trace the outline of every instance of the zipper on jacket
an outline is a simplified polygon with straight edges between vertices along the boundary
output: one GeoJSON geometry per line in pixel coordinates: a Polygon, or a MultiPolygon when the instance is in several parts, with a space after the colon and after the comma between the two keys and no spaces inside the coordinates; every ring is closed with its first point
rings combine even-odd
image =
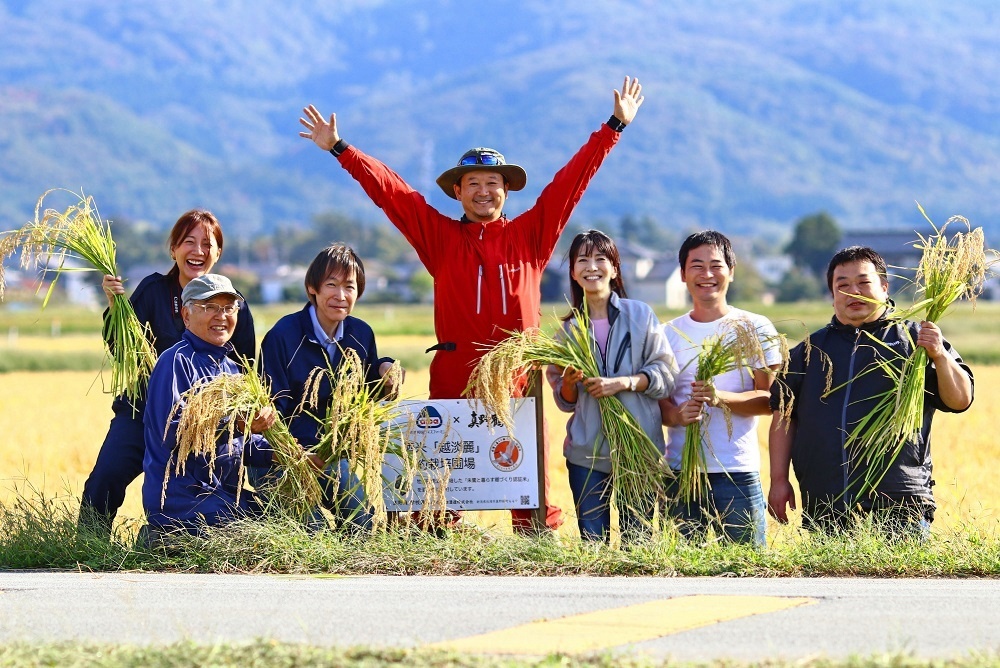
{"type": "Polygon", "coordinates": [[[502,301],[502,311],[505,316],[507,314],[506,291],[506,287],[504,271],[503,265],[499,265],[500,280],[502,301]]]}
{"type": "MultiPolygon", "coordinates": [[[[845,397],[842,407],[842,425],[841,429],[842,437],[842,445],[841,449],[842,455],[843,476],[844,486],[844,501],[847,508],[851,507],[852,501],[850,491],[848,487],[850,479],[850,464],[846,441],[848,433],[847,428],[847,414],[851,399],[852,382],[850,380],[845,387],[845,397]]],[[[855,340],[853,344],[848,370],[848,378],[853,380],[856,354],[858,349],[858,345],[862,332],[859,327],[856,331],[855,340]]]]}
{"type": "Polygon", "coordinates": [[[626,352],[631,349],[631,331],[627,332],[623,341],[620,345],[615,361],[613,372],[617,374],[619,370],[626,352]]]}
{"type": "Polygon", "coordinates": [[[477,316],[481,311],[481,288],[482,284],[483,268],[480,264],[478,273],[477,292],[477,306],[476,310],[477,316]]]}

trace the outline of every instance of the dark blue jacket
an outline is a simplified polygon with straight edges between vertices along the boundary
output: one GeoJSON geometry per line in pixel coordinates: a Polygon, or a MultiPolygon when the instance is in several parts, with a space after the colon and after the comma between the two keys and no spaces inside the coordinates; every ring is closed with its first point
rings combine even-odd
{"type": "Polygon", "coordinates": [[[237,374],[241,371],[227,355],[232,352],[231,343],[222,348],[206,342],[186,330],[178,343],[161,354],[150,378],[144,419],[145,451],[143,463],[144,480],[142,489],[143,503],[149,524],[158,527],[179,527],[194,529],[202,522],[211,525],[230,519],[248,507],[250,493],[242,493],[237,507],[241,458],[247,466],[268,467],[271,462],[271,451],[266,441],[259,435],[252,435],[248,444],[241,435],[229,443],[225,432],[221,434],[214,469],[205,456],[189,456],[184,474],[175,474],[176,454],[176,432],[179,415],[171,415],[174,405],[181,401],[181,396],[197,381],[216,377],[222,374],[237,374]],[[163,485],[169,465],[170,469],[166,493],[163,498],[163,485]]]}
{"type": "MultiPolygon", "coordinates": [[[[157,356],[178,343],[186,330],[181,314],[181,288],[177,277],[171,274],[165,275],[155,272],[143,278],[129,299],[140,323],[149,325],[157,356]]],[[[235,351],[229,355],[236,361],[241,355],[252,360],[256,353],[254,322],[249,308],[244,298],[239,313],[236,327],[231,342],[235,351]]],[[[116,397],[113,408],[116,413],[124,411],[132,413],[131,405],[122,397],[116,397]]],[[[145,404],[140,399],[136,406],[136,414],[141,415],[145,404]]],[[[106,325],[109,310],[105,310],[104,315],[106,325]]]]}
{"type": "MultiPolygon", "coordinates": [[[[803,498],[803,513],[821,514],[821,509],[831,507],[844,508],[848,502],[857,501],[866,509],[878,502],[897,502],[914,501],[933,508],[930,432],[934,411],[963,412],[948,407],[940,400],[934,364],[927,362],[922,429],[918,438],[905,444],[872,496],[862,499],[844,498],[845,489],[853,498],[867,469],[864,463],[856,460],[845,447],[847,436],[874,407],[880,395],[895,388],[895,381],[875,365],[888,359],[897,370],[913,350],[918,330],[918,323],[889,321],[884,317],[859,328],[841,323],[834,318],[826,327],[810,335],[811,353],[802,342],[791,351],[788,372],[771,386],[771,409],[779,410],[781,396],[793,400],[792,418],[796,425],[791,458],[803,498]],[[823,352],[832,364],[832,392],[824,397],[827,370],[823,352]]],[[[972,378],[971,371],[951,345],[945,341],[945,348],[972,378]]]]}
{"type": "MultiPolygon", "coordinates": [[[[317,340],[307,304],[302,310],[282,317],[266,334],[261,345],[262,372],[269,381],[277,410],[288,422],[291,433],[303,447],[307,448],[319,443],[322,425],[314,416],[298,410],[303,398],[305,382],[315,368],[337,370],[344,356],[338,350],[333,359],[329,357],[324,346],[317,340]]],[[[374,333],[368,323],[348,315],[344,322],[344,334],[339,343],[341,347],[354,349],[365,367],[367,382],[374,383],[380,380],[378,371],[381,363],[392,358],[379,358],[374,333]]],[[[319,407],[309,409],[309,413],[323,417],[331,403],[332,387],[325,377],[319,391],[319,407]]]]}

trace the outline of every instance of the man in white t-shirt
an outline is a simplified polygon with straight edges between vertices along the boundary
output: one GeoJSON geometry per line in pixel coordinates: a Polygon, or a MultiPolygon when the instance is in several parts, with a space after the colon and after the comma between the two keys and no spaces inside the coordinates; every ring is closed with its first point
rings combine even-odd
{"type": "Polygon", "coordinates": [[[668,426],[667,462],[676,473],[680,470],[686,426],[700,420],[704,425],[702,438],[709,488],[699,502],[671,501],[669,509],[684,536],[703,537],[710,525],[735,542],[765,545],[766,507],[760,481],[760,459],[757,434],[757,416],[770,414],[769,388],[781,360],[776,330],[768,318],[728,305],[727,299],[728,288],[734,277],[736,261],[729,239],[719,232],[703,231],[690,235],[681,246],[679,256],[682,278],[686,283],[694,305],[691,311],[667,323],[664,328],[680,369],[672,395],[660,402],[663,424],[668,426]],[[701,343],[708,337],[727,331],[727,321],[740,318],[750,321],[756,329],[764,352],[764,359],[759,368],[730,371],[715,377],[709,382],[694,381],[701,343]],[[731,434],[725,414],[726,408],[730,414],[731,434]]]}

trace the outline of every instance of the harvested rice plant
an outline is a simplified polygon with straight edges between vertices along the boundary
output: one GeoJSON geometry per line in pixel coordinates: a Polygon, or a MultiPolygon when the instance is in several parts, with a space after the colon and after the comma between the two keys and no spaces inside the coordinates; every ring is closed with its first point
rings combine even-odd
{"type": "MultiPolygon", "coordinates": [[[[110,397],[103,393],[93,371],[78,372],[16,373],[0,375],[0,433],[6,435],[0,444],[0,503],[10,500],[18,489],[34,488],[51,495],[68,494],[77,499],[92,467],[111,418],[110,397]]],[[[977,526],[993,530],[1000,519],[1000,490],[995,483],[995,466],[1000,457],[1000,444],[993,436],[993,416],[1000,412],[1000,395],[987,389],[1000,386],[1000,366],[973,365],[978,393],[975,402],[968,412],[960,415],[938,414],[932,436],[939,509],[935,527],[977,526]]],[[[546,394],[546,412],[551,445],[550,467],[553,500],[572,516],[559,532],[569,537],[577,534],[561,445],[565,429],[565,414],[559,413],[546,394]]],[[[119,517],[127,521],[142,517],[139,479],[131,485],[119,517]]],[[[509,513],[502,511],[468,514],[474,522],[503,531],[509,527],[509,513]]],[[[408,373],[402,395],[414,398],[426,395],[427,371],[408,373]]],[[[762,418],[759,428],[761,443],[765,444],[770,419],[762,418]]],[[[766,491],[768,473],[765,466],[762,475],[766,491]]]]}

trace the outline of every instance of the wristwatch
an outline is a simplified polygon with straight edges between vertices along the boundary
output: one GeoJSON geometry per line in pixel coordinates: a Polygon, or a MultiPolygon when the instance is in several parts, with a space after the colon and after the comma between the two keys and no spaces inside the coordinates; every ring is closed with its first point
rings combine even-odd
{"type": "Polygon", "coordinates": [[[637,379],[634,375],[629,377],[629,391],[635,392],[637,387],[637,379]]]}

